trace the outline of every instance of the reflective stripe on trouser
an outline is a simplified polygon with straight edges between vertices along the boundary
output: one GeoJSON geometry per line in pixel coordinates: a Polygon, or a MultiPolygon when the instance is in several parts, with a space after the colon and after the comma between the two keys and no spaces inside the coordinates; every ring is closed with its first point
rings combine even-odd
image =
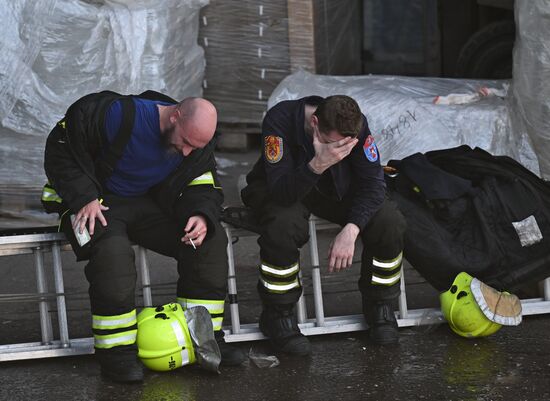
{"type": "Polygon", "coordinates": [[[242,195],[243,202],[255,211],[261,232],[257,242],[260,247],[260,259],[261,263],[259,267],[260,275],[257,286],[262,303],[269,305],[286,305],[295,304],[302,293],[302,288],[298,276],[299,270],[300,248],[307,243],[309,237],[308,210],[302,202],[296,202],[288,206],[283,206],[273,201],[265,181],[255,181],[242,190],[242,195]]]}
{"type": "Polygon", "coordinates": [[[276,266],[262,261],[259,268],[260,272],[259,284],[266,292],[276,294],[284,294],[290,291],[301,287],[300,281],[298,276],[299,270],[299,261],[287,266],[276,266]]]}
{"type": "Polygon", "coordinates": [[[373,256],[372,267],[372,273],[371,284],[375,285],[392,286],[400,283],[401,275],[402,257],[403,253],[401,251],[399,255],[391,259],[379,259],[373,256]]]}
{"type": "Polygon", "coordinates": [[[194,307],[199,306],[204,306],[209,312],[211,316],[214,331],[218,331],[222,329],[222,328],[225,300],[205,300],[193,299],[181,297],[177,297],[177,302],[181,305],[184,310],[194,307]]]}
{"type": "Polygon", "coordinates": [[[118,346],[134,344],[136,340],[137,328],[137,318],[136,311],[135,309],[127,313],[119,315],[112,315],[108,316],[92,314],[92,327],[94,335],[94,339],[95,347],[106,349],[118,346]]]}

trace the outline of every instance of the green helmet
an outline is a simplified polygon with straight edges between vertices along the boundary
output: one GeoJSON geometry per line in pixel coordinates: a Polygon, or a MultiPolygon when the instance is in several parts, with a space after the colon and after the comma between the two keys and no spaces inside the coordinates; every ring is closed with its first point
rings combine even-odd
{"type": "Polygon", "coordinates": [[[138,326],[137,337],[138,355],[146,367],[156,371],[169,371],[195,362],[195,355],[186,319],[183,311],[180,305],[176,303],[171,303],[155,308],[145,308],[137,315],[138,326]]]}
{"type": "Polygon", "coordinates": [[[521,304],[517,296],[504,292],[500,292],[486,285],[479,280],[462,271],[456,277],[450,289],[440,294],[441,309],[445,318],[454,332],[463,337],[481,337],[488,336],[498,331],[504,325],[518,325],[521,321],[521,304]]]}

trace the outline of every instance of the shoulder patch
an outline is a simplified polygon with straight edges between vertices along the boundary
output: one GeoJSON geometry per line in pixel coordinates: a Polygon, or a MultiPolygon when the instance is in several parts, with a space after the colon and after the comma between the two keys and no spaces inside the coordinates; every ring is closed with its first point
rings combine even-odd
{"type": "Polygon", "coordinates": [[[372,135],[368,135],[363,146],[363,148],[365,155],[370,162],[374,162],[378,160],[378,151],[372,135]]]}
{"type": "Polygon", "coordinates": [[[270,135],[265,137],[264,142],[264,153],[267,161],[271,163],[276,163],[280,161],[283,155],[283,139],[278,136],[270,135]]]}

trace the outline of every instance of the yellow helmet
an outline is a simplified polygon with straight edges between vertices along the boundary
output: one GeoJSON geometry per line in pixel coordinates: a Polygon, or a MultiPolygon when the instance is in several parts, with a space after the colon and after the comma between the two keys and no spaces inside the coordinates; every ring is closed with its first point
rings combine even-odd
{"type": "Polygon", "coordinates": [[[518,325],[521,321],[521,303],[517,296],[504,292],[500,292],[486,285],[479,280],[462,271],[456,277],[450,289],[440,294],[441,309],[445,318],[454,332],[463,337],[481,337],[488,336],[498,331],[504,325],[518,325]]]}
{"type": "Polygon", "coordinates": [[[181,306],[176,303],[170,303],[165,305],[154,308],[145,308],[137,315],[138,326],[137,337],[138,355],[146,367],[156,371],[169,371],[195,362],[195,354],[185,316],[181,306]]]}

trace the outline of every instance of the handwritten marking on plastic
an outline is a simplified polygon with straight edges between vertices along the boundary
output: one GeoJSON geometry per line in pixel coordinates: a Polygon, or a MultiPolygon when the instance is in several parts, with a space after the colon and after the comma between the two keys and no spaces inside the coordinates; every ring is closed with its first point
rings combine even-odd
{"type": "Polygon", "coordinates": [[[381,130],[381,134],[384,139],[389,140],[393,139],[397,135],[401,135],[403,130],[409,130],[416,121],[417,123],[417,117],[416,108],[412,112],[409,110],[399,116],[396,122],[381,130]]]}

